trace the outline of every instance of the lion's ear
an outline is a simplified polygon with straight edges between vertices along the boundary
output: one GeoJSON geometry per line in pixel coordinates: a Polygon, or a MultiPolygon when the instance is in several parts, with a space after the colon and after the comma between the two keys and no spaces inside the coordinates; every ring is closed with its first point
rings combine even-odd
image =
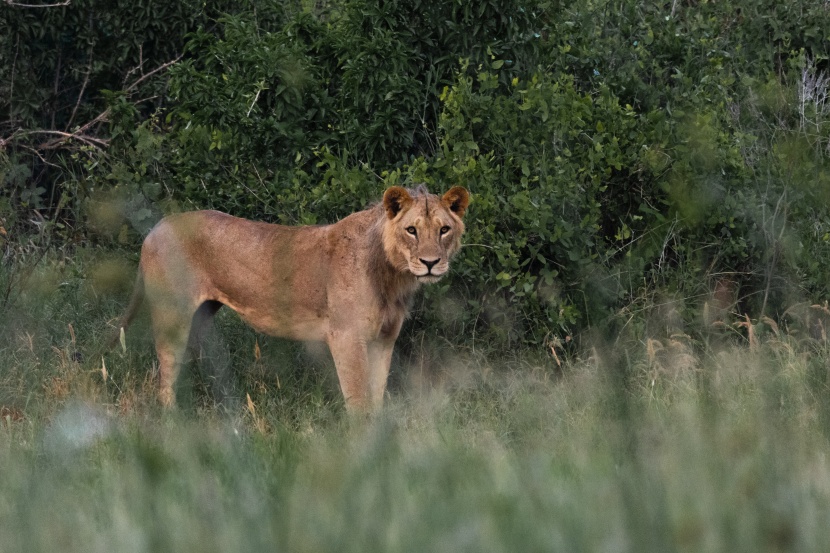
{"type": "Polygon", "coordinates": [[[442,201],[445,206],[452,211],[459,217],[463,217],[468,206],[469,202],[469,193],[464,187],[456,186],[452,188],[442,196],[442,201]]]}
{"type": "Polygon", "coordinates": [[[400,212],[408,207],[413,201],[407,190],[399,186],[393,186],[388,188],[384,194],[383,203],[388,218],[391,219],[395,218],[400,212]]]}

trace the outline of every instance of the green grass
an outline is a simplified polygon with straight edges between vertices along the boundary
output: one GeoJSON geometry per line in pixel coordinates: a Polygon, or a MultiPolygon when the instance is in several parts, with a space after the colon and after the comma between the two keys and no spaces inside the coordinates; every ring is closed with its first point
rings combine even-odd
{"type": "Polygon", "coordinates": [[[0,348],[0,480],[0,552],[55,551],[309,551],[574,551],[689,552],[830,551],[830,412],[827,344],[791,333],[761,335],[752,350],[729,336],[716,346],[682,336],[645,338],[589,348],[559,369],[552,359],[540,364],[533,352],[517,352],[507,359],[459,349],[435,357],[427,369],[418,364],[418,347],[398,361],[393,392],[383,413],[368,422],[346,418],[331,369],[289,344],[255,336],[231,317],[220,318],[216,331],[227,347],[213,364],[232,373],[221,405],[216,405],[215,370],[192,366],[179,394],[186,405],[176,414],[163,414],[152,398],[152,350],[141,324],[129,336],[129,351],[106,353],[107,380],[94,351],[121,308],[111,295],[100,294],[88,277],[55,265],[33,276],[5,312],[0,348]],[[254,359],[254,341],[260,343],[262,358],[254,359]]]}

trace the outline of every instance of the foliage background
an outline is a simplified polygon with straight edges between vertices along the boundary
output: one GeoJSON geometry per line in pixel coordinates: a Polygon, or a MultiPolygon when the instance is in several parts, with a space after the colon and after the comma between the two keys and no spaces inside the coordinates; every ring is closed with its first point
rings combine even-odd
{"type": "Polygon", "coordinates": [[[408,336],[435,328],[454,345],[557,347],[589,328],[612,332],[645,320],[643,306],[669,301],[680,317],[668,331],[701,332],[701,313],[712,308],[781,322],[793,306],[828,300],[830,109],[827,102],[830,13],[826,2],[668,2],[648,4],[595,0],[574,5],[553,1],[422,2],[417,0],[235,3],[216,0],[170,4],[151,0],[114,4],[80,0],[56,7],[34,8],[11,4],[0,13],[0,133],[0,169],[6,306],[21,283],[13,272],[39,263],[42,250],[102,246],[123,260],[165,211],[214,207],[238,215],[289,224],[329,223],[376,200],[388,184],[426,182],[435,192],[460,183],[474,193],[466,243],[450,280],[425,292],[408,336]],[[458,308],[441,312],[427,308],[437,296],[458,308]]]}

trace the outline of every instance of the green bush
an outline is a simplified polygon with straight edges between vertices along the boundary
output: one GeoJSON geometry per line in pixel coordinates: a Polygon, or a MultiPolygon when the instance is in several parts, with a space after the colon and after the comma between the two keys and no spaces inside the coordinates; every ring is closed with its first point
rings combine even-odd
{"type": "Polygon", "coordinates": [[[0,69],[9,114],[0,155],[2,223],[19,239],[49,227],[59,235],[40,244],[91,240],[134,247],[163,212],[207,207],[286,224],[327,223],[378,200],[385,185],[427,182],[435,192],[460,183],[474,192],[467,238],[452,281],[429,289],[425,303],[439,295],[465,314],[417,317],[456,341],[541,345],[632,313],[628,307],[655,292],[684,304],[686,331],[695,331],[696,313],[709,298],[714,282],[725,277],[737,285],[739,314],[782,316],[793,303],[830,300],[830,221],[826,214],[830,150],[830,110],[827,103],[830,13],[819,3],[774,4],[768,0],[650,4],[599,0],[577,4],[496,0],[479,3],[345,0],[341,2],[266,2],[251,6],[215,2],[154,10],[153,3],[134,7],[146,16],[133,22],[127,7],[112,10],[90,27],[84,22],[104,8],[90,2],[48,11],[42,20],[19,7],[1,15],[16,31],[0,37],[0,47],[15,63],[0,69]],[[43,145],[41,133],[69,130],[106,112],[106,116],[70,141],[43,145]],[[183,58],[165,71],[146,73],[184,52],[183,58]],[[129,85],[143,70],[147,76],[136,89],[129,85]]]}
{"type": "MultiPolygon", "coordinates": [[[[513,322],[510,338],[539,343],[551,332],[560,332],[586,320],[586,296],[596,294],[588,275],[605,265],[616,249],[630,240],[632,231],[648,213],[627,201],[615,203],[628,189],[651,185],[640,161],[650,142],[648,127],[630,106],[621,106],[612,92],[604,87],[590,94],[578,91],[571,76],[535,74],[527,79],[514,78],[508,86],[502,86],[496,69],[503,65],[495,59],[485,68],[463,72],[456,85],[445,92],[441,129],[442,156],[432,163],[439,173],[435,180],[462,184],[472,189],[475,199],[467,241],[481,246],[469,246],[459,272],[470,284],[472,307],[487,310],[481,299],[492,294],[503,300],[513,322]]],[[[591,308],[606,307],[595,297],[590,299],[591,308]]]]}

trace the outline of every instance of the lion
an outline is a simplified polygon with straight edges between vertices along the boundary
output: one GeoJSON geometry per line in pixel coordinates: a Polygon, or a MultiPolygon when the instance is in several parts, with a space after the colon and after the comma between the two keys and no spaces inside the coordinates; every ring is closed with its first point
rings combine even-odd
{"type": "Polygon", "coordinates": [[[320,341],[328,344],[348,412],[373,412],[382,406],[394,346],[414,294],[421,284],[437,282],[448,272],[452,258],[460,248],[470,193],[457,185],[438,198],[421,185],[413,190],[394,185],[385,191],[382,202],[329,225],[295,227],[251,221],[213,210],[181,213],[164,217],[143,241],[134,293],[120,324],[121,336],[145,299],[148,303],[159,367],[158,398],[164,407],[175,407],[174,386],[191,340],[197,339],[202,328],[223,305],[232,309],[255,330],[269,335],[303,341],[320,341]]]}

